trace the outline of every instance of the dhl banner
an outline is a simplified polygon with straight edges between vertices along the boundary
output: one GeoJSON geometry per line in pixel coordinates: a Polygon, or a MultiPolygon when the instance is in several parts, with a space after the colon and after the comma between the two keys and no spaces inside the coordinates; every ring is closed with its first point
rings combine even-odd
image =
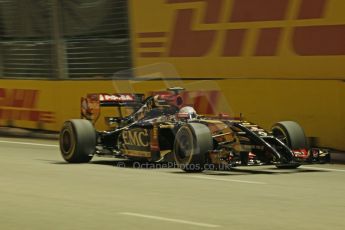
{"type": "Polygon", "coordinates": [[[52,85],[43,81],[38,84],[34,84],[29,81],[27,86],[24,81],[21,85],[16,85],[17,81],[4,81],[0,80],[0,126],[11,126],[38,129],[54,130],[56,128],[57,118],[56,116],[58,108],[56,102],[55,94],[52,85]]]}
{"type": "Polygon", "coordinates": [[[130,6],[132,41],[132,46],[135,66],[139,67],[155,63],[171,63],[176,69],[179,76],[186,78],[240,78],[295,79],[345,79],[345,0],[152,0],[148,1],[138,0],[130,0],[130,6]]]}
{"type": "MultiPolygon", "coordinates": [[[[59,131],[64,121],[69,119],[80,118],[81,98],[89,93],[144,93],[148,95],[153,91],[160,91],[172,86],[182,86],[188,90],[182,94],[186,104],[194,106],[199,114],[213,114],[226,113],[237,117],[241,114],[247,119],[269,129],[275,122],[285,120],[293,120],[299,122],[304,128],[308,137],[316,137],[319,141],[319,145],[345,150],[344,138],[345,134],[345,85],[344,81],[310,80],[238,80],[231,80],[193,81],[181,80],[168,81],[154,80],[147,81],[107,80],[71,81],[27,80],[0,80],[0,126],[6,126],[59,131]]],[[[97,129],[107,129],[104,117],[115,116],[117,109],[108,107],[101,111],[102,115],[96,125],[97,129]]]]}

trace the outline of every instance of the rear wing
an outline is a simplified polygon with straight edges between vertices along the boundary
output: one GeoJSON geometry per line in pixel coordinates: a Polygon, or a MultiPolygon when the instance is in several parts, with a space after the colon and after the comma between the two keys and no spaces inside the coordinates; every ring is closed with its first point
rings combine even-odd
{"type": "Polygon", "coordinates": [[[141,105],[143,101],[144,97],[144,94],[108,94],[103,93],[99,94],[88,94],[86,98],[87,100],[94,101],[98,101],[101,107],[102,106],[132,106],[141,105]]]}
{"type": "Polygon", "coordinates": [[[121,107],[130,107],[137,108],[142,106],[144,98],[144,94],[131,94],[127,93],[123,94],[115,94],[100,93],[96,94],[88,94],[84,97],[81,98],[81,117],[89,120],[95,123],[98,118],[100,114],[100,107],[118,107],[120,111],[121,107]]]}

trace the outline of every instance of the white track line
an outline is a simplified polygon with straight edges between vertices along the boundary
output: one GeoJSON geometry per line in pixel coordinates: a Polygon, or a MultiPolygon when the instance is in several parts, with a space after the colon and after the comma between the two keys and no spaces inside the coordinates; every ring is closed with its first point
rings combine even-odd
{"type": "Polygon", "coordinates": [[[208,224],[206,223],[196,222],[184,220],[178,219],[169,218],[157,216],[148,215],[144,214],[128,212],[122,212],[117,214],[124,215],[138,217],[143,218],[156,220],[170,222],[178,223],[183,224],[192,225],[202,227],[213,228],[222,227],[219,225],[208,224]]]}
{"type": "Polygon", "coordinates": [[[57,145],[43,144],[28,142],[22,142],[6,141],[0,140],[0,144],[1,143],[16,144],[23,145],[41,146],[48,147],[60,147],[57,145]]]}
{"type": "Polygon", "coordinates": [[[318,167],[312,167],[306,166],[302,166],[301,169],[306,169],[317,170],[328,171],[341,172],[345,172],[345,170],[337,169],[333,169],[318,167]]]}
{"type": "Polygon", "coordinates": [[[239,180],[229,179],[219,178],[204,176],[190,176],[193,178],[203,179],[212,180],[220,181],[231,182],[243,183],[252,184],[259,184],[264,185],[262,184],[266,184],[268,183],[253,181],[239,180]]]}

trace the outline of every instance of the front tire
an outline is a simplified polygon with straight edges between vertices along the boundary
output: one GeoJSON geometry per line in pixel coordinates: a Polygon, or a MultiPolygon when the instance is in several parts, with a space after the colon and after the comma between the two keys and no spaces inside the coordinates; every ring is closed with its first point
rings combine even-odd
{"type": "Polygon", "coordinates": [[[90,121],[82,119],[73,119],[65,122],[61,130],[60,135],[59,141],[60,145],[60,150],[61,154],[65,161],[72,163],[85,163],[89,162],[92,158],[95,151],[96,143],[96,132],[93,126],[90,121]]]}
{"type": "MultiPolygon", "coordinates": [[[[297,123],[293,121],[282,121],[277,123],[272,126],[272,132],[274,136],[280,140],[285,144],[292,150],[307,149],[307,142],[305,134],[303,128],[297,123]]],[[[298,168],[301,164],[298,162],[294,161],[293,162],[283,163],[279,163],[275,166],[279,169],[294,169],[298,168]]]]}
{"type": "Polygon", "coordinates": [[[180,168],[187,172],[201,172],[204,170],[204,166],[206,162],[206,156],[209,150],[213,150],[213,141],[211,133],[209,129],[206,125],[198,123],[190,123],[190,124],[182,126],[178,131],[175,137],[173,151],[176,163],[178,164],[180,168]]]}
{"type": "Polygon", "coordinates": [[[277,123],[272,126],[272,131],[273,135],[282,141],[290,148],[294,150],[301,149],[307,149],[307,142],[305,134],[303,128],[297,123],[293,121],[282,121],[277,123]]]}

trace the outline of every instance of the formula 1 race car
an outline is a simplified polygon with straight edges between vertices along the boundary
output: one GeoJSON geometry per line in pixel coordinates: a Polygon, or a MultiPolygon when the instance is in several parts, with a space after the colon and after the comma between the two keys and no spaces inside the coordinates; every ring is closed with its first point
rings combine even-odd
{"type": "Polygon", "coordinates": [[[187,172],[200,172],[208,168],[207,165],[212,165],[220,169],[229,169],[239,157],[244,163],[249,155],[254,155],[261,162],[274,164],[279,168],[298,168],[301,164],[301,160],[293,150],[307,149],[306,138],[303,130],[296,122],[290,121],[279,122],[273,125],[272,131],[266,131],[255,124],[241,119],[235,119],[223,114],[216,116],[204,116],[197,114],[193,107],[185,105],[180,93],[185,89],[178,87],[173,87],[164,92],[154,93],[145,99],[143,94],[88,94],[81,102],[81,115],[83,119],[73,119],[65,122],[60,133],[60,148],[63,158],[69,163],[85,163],[90,161],[94,155],[103,156],[111,156],[135,160],[141,160],[154,162],[161,161],[167,154],[172,154],[177,165],[187,172]],[[120,115],[106,118],[108,124],[114,126],[111,131],[96,131],[93,125],[99,116],[102,106],[117,108],[120,115]],[[127,115],[123,115],[124,108],[133,110],[127,115]]]}

